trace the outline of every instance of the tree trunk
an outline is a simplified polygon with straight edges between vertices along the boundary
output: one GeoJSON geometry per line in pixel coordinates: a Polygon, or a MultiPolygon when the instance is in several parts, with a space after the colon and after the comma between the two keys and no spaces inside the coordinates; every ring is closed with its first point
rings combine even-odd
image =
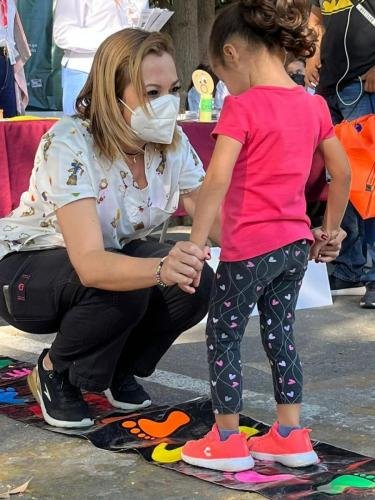
{"type": "Polygon", "coordinates": [[[208,44],[211,28],[215,18],[215,0],[198,0],[198,22],[199,44],[199,62],[204,64],[208,64],[208,44]]]}
{"type": "Polygon", "coordinates": [[[178,72],[180,76],[182,85],[181,98],[181,104],[183,109],[185,109],[186,93],[190,83],[192,73],[199,63],[198,23],[198,0],[173,0],[173,6],[174,14],[170,20],[168,31],[173,39],[176,51],[176,60],[178,72]]]}

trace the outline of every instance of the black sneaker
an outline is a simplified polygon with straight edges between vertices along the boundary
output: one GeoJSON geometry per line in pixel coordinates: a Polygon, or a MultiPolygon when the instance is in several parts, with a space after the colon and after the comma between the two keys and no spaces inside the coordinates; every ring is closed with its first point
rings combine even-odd
{"type": "Polygon", "coordinates": [[[375,282],[369,282],[367,283],[366,284],[366,292],[360,301],[360,306],[364,308],[371,308],[375,309],[375,282]]]}
{"type": "Polygon", "coordinates": [[[67,373],[60,374],[53,370],[45,370],[43,366],[43,360],[49,349],[45,349],[39,357],[37,365],[28,376],[28,384],[35,399],[40,404],[43,416],[45,421],[52,426],[68,428],[81,427],[87,427],[93,425],[94,421],[91,419],[88,406],[83,399],[81,391],[70,383],[67,373]]]}
{"type": "Polygon", "coordinates": [[[113,382],[110,388],[107,389],[104,393],[106,397],[112,406],[125,410],[136,410],[145,408],[151,405],[151,399],[149,395],[139,383],[138,383],[133,375],[126,375],[121,380],[113,382]]]}
{"type": "Polygon", "coordinates": [[[362,282],[351,282],[342,280],[330,274],[329,279],[330,287],[332,296],[347,295],[361,295],[365,292],[365,288],[362,282]]]}

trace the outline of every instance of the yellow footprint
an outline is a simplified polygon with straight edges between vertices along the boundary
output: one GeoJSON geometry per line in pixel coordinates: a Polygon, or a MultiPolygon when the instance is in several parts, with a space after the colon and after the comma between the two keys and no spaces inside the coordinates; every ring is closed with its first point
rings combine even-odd
{"type": "Polygon", "coordinates": [[[152,460],[161,463],[172,463],[177,462],[181,460],[181,453],[182,447],[180,447],[168,450],[166,447],[169,445],[166,443],[161,443],[155,447],[153,451],[151,456],[152,460]]]}

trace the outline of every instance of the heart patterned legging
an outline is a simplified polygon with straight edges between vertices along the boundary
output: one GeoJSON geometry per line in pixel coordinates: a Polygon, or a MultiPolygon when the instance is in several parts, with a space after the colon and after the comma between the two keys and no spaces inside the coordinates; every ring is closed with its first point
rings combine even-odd
{"type": "Polygon", "coordinates": [[[213,408],[215,414],[228,414],[239,413],[242,408],[242,393],[243,383],[240,354],[240,345],[247,323],[252,311],[257,303],[260,316],[260,328],[263,346],[271,366],[275,399],[278,404],[300,403],[302,399],[302,369],[294,341],[293,330],[296,304],[303,277],[306,269],[310,246],[306,240],[301,240],[266,254],[238,262],[219,262],[211,298],[207,327],[207,347],[213,408]]]}

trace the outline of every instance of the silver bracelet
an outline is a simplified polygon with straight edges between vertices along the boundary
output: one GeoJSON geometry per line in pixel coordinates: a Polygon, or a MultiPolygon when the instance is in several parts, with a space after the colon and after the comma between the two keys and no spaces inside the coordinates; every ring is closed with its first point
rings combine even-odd
{"type": "Polygon", "coordinates": [[[156,279],[157,285],[163,288],[165,288],[169,286],[164,282],[162,281],[161,276],[161,270],[165,260],[168,257],[166,256],[162,258],[161,259],[157,267],[155,275],[156,279]]]}

